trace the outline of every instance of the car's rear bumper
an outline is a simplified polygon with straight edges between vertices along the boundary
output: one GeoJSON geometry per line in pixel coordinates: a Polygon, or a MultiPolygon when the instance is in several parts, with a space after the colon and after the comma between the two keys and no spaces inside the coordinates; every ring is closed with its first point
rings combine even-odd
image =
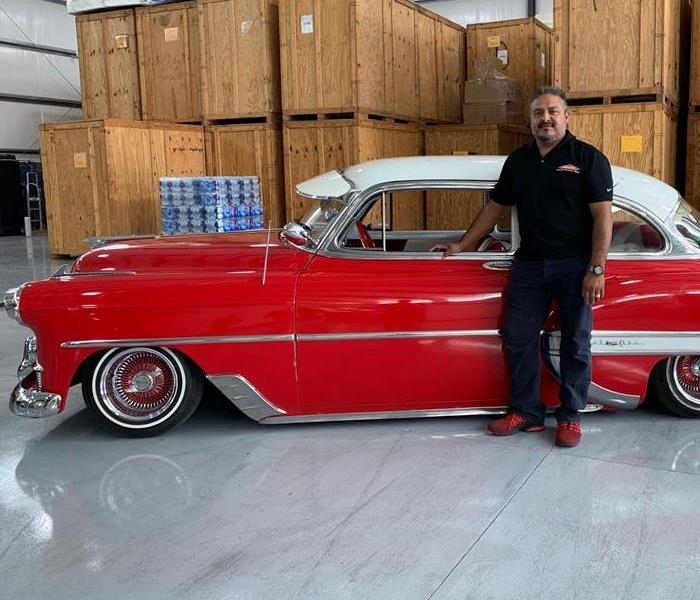
{"type": "Polygon", "coordinates": [[[20,382],[14,389],[10,396],[9,405],[10,410],[16,415],[33,418],[49,417],[59,413],[61,405],[61,395],[49,392],[42,391],[42,368],[37,359],[37,349],[36,338],[32,335],[25,340],[23,355],[18,371],[18,377],[20,382]]]}

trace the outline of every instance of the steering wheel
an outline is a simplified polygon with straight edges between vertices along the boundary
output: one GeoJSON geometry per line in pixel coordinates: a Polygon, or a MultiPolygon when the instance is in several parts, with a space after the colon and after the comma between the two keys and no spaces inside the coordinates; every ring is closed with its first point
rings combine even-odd
{"type": "Polygon", "coordinates": [[[376,245],[373,239],[370,235],[366,227],[360,220],[356,220],[355,224],[361,244],[363,248],[376,248],[376,245]]]}

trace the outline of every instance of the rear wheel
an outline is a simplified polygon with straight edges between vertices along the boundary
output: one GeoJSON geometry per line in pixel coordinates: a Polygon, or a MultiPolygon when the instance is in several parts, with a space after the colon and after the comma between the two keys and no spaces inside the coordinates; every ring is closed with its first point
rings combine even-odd
{"type": "Polygon", "coordinates": [[[700,355],[692,356],[688,355],[669,358],[655,367],[654,378],[655,396],[659,403],[669,411],[681,417],[700,417],[700,355]]]}
{"type": "Polygon", "coordinates": [[[139,347],[110,349],[85,369],[82,382],[83,395],[87,406],[101,427],[127,437],[141,437],[155,435],[177,427],[190,417],[201,401],[203,385],[201,375],[186,358],[168,349],[139,347]]]}

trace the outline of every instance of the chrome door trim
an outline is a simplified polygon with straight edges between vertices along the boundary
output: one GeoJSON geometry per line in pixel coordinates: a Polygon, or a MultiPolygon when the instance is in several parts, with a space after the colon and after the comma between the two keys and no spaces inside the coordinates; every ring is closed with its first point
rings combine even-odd
{"type": "Polygon", "coordinates": [[[300,342],[325,341],[347,341],[368,340],[391,339],[411,339],[434,338],[457,337],[496,336],[500,336],[499,330],[493,329],[486,330],[450,330],[428,331],[406,331],[384,332],[356,332],[334,333],[313,333],[297,334],[296,338],[300,342]]]}
{"type": "MultiPolygon", "coordinates": [[[[591,354],[596,355],[662,355],[667,356],[700,354],[700,331],[690,332],[668,331],[637,331],[593,330],[591,337],[591,354]]],[[[561,338],[560,331],[546,332],[548,350],[558,356],[561,338]]]]}
{"type": "Polygon", "coordinates": [[[343,421],[377,420],[382,419],[398,419],[435,417],[491,415],[503,414],[508,411],[509,406],[499,406],[497,407],[473,408],[431,409],[392,411],[365,412],[345,413],[328,413],[311,415],[289,416],[274,416],[265,418],[260,421],[260,424],[305,423],[343,421]]]}
{"type": "Polygon", "coordinates": [[[281,342],[293,342],[296,337],[292,334],[283,334],[279,335],[251,335],[229,336],[188,337],[174,338],[151,338],[129,339],[108,339],[76,340],[63,342],[59,347],[63,348],[86,348],[91,347],[96,348],[115,347],[150,346],[166,346],[204,344],[258,343],[281,342]]]}

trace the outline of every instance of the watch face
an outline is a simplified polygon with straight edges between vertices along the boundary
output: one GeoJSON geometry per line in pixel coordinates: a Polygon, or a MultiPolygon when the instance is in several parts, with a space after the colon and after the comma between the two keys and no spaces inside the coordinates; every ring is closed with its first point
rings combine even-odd
{"type": "Polygon", "coordinates": [[[596,275],[602,275],[603,273],[603,267],[599,265],[594,265],[589,269],[596,275]]]}

